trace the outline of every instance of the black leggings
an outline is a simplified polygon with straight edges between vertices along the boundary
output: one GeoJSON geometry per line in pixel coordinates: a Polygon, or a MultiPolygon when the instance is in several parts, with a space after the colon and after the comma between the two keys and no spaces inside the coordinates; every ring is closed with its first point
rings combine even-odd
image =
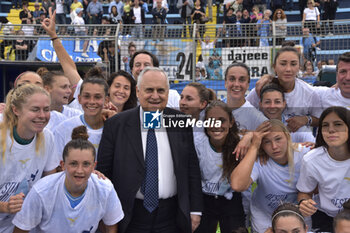
{"type": "Polygon", "coordinates": [[[204,210],[202,214],[201,221],[199,226],[195,233],[215,233],[219,221],[221,233],[230,233],[234,230],[240,227],[245,227],[245,214],[243,209],[241,193],[234,192],[231,200],[227,200],[224,196],[210,196],[203,193],[204,206],[204,210]]]}

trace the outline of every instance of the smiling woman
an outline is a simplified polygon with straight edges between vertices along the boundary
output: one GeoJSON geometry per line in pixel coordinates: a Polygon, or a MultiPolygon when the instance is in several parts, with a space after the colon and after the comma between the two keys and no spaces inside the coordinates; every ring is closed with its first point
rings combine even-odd
{"type": "Polygon", "coordinates": [[[102,115],[102,111],[105,103],[107,99],[108,91],[108,86],[105,80],[98,76],[92,76],[84,79],[84,80],[81,86],[80,93],[78,97],[79,102],[83,108],[84,114],[77,116],[71,118],[64,121],[55,128],[54,135],[56,139],[56,147],[58,152],[62,153],[63,149],[67,142],[69,142],[71,138],[71,133],[73,128],[81,125],[85,125],[88,129],[89,136],[89,141],[94,144],[97,149],[100,141],[104,123],[102,115]]]}
{"type": "Polygon", "coordinates": [[[87,140],[88,136],[85,126],[81,126],[74,129],[72,135],[72,139],[65,147],[63,151],[63,161],[61,161],[61,165],[64,171],[44,178],[37,183],[24,201],[22,210],[18,213],[13,221],[16,226],[14,232],[19,233],[28,232],[32,229],[39,229],[43,232],[95,232],[99,225],[101,219],[105,225],[105,229],[107,233],[117,232],[117,224],[124,216],[117,194],[113,187],[112,183],[108,180],[99,179],[95,174],[91,174],[96,165],[95,158],[95,147],[87,140]],[[51,203],[49,206],[45,203],[51,203]]]}
{"type": "Polygon", "coordinates": [[[1,189],[0,196],[0,232],[12,232],[13,228],[12,220],[16,212],[20,211],[23,203],[23,199],[30,189],[43,175],[55,172],[56,168],[59,164],[59,157],[55,151],[53,137],[49,130],[44,129],[50,118],[50,99],[48,93],[40,87],[31,84],[27,84],[10,91],[7,96],[4,114],[4,118],[0,126],[1,161],[0,162],[0,185],[1,189]]]}

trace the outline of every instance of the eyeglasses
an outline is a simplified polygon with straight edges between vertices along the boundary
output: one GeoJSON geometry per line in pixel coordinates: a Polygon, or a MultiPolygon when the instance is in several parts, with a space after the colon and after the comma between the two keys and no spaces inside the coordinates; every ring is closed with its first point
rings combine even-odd
{"type": "Polygon", "coordinates": [[[309,5],[313,3],[311,2],[306,3],[309,5]]]}

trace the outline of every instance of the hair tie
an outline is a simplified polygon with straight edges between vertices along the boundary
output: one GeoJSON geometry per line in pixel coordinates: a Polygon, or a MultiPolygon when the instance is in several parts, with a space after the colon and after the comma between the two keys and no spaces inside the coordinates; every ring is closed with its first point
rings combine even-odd
{"type": "Polygon", "coordinates": [[[282,210],[280,211],[273,216],[271,220],[272,223],[274,219],[277,215],[278,215],[282,213],[292,213],[300,217],[303,221],[305,223],[304,217],[298,213],[294,211],[290,210],[282,210]]]}

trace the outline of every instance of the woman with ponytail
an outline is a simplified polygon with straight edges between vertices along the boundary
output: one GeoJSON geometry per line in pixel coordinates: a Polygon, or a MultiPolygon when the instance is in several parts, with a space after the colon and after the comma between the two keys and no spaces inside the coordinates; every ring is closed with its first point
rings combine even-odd
{"type": "Polygon", "coordinates": [[[14,233],[21,233],[31,231],[57,233],[96,232],[101,220],[105,225],[101,224],[104,228],[103,232],[112,233],[117,232],[117,224],[124,216],[121,205],[116,192],[111,181],[100,179],[96,175],[92,173],[96,165],[95,159],[96,153],[94,145],[88,141],[88,134],[85,126],[80,126],[74,129],[71,136],[72,140],[64,147],[61,165],[64,171],[44,178],[34,185],[24,202],[22,210],[16,215],[13,221],[16,227],[14,233]]]}

